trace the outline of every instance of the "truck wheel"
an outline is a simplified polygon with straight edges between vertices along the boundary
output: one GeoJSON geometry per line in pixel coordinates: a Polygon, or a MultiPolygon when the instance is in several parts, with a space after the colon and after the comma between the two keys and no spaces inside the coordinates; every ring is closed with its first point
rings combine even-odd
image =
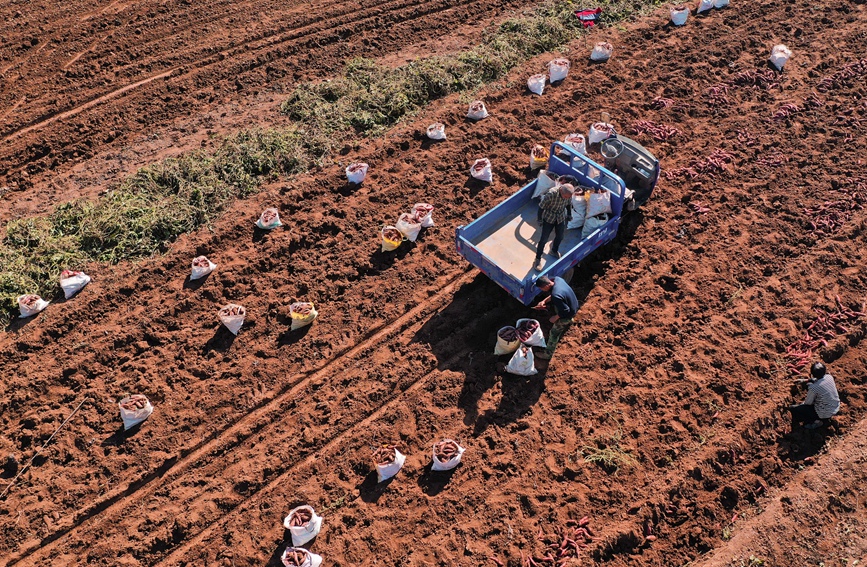
{"type": "Polygon", "coordinates": [[[572,278],[574,275],[574,267],[573,267],[569,269],[562,275],[562,279],[568,283],[570,283],[572,278]]]}

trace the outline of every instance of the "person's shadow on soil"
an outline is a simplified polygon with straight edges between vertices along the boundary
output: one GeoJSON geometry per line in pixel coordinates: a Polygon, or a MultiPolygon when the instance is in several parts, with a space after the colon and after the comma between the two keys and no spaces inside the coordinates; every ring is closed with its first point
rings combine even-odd
{"type": "MultiPolygon", "coordinates": [[[[829,419],[824,420],[824,425],[814,430],[806,429],[803,424],[794,423],[788,411],[781,410],[779,420],[786,423],[785,428],[788,431],[777,438],[777,454],[781,460],[798,461],[810,460],[822,451],[826,446],[829,438],[839,436],[841,432],[845,430],[848,423],[848,417],[845,413],[841,412],[829,419]]],[[[803,393],[796,393],[795,399],[802,397],[803,393]]],[[[841,396],[842,401],[845,396],[841,396]]]]}
{"type": "Polygon", "coordinates": [[[432,471],[432,463],[429,463],[423,470],[417,481],[418,485],[426,495],[433,497],[442,492],[451,480],[452,476],[464,465],[460,462],[455,468],[447,471],[432,471]]]}
{"type": "MultiPolygon", "coordinates": [[[[438,361],[437,369],[458,372],[465,377],[457,404],[464,413],[464,425],[477,425],[479,401],[498,383],[504,365],[492,352],[497,332],[501,327],[514,324],[517,319],[524,317],[536,317],[524,306],[503,294],[498,286],[485,276],[480,274],[457,291],[449,304],[429,319],[416,334],[412,341],[428,345],[438,361]]],[[[496,416],[506,419],[499,409],[496,416]]],[[[509,392],[510,385],[505,385],[509,392]]],[[[529,400],[530,405],[536,400],[529,400]]]]}
{"type": "Polygon", "coordinates": [[[368,503],[376,503],[385,492],[397,476],[393,477],[378,483],[378,475],[376,470],[372,470],[365,478],[358,487],[360,497],[363,502],[368,503]]]}

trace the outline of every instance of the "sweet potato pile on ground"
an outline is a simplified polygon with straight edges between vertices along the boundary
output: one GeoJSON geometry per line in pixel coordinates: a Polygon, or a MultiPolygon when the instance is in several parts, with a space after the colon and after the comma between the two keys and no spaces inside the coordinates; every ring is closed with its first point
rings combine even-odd
{"type": "Polygon", "coordinates": [[[129,397],[129,399],[119,405],[124,409],[132,411],[144,409],[148,401],[146,397],[142,395],[134,395],[129,397]]]}
{"type": "Polygon", "coordinates": [[[459,448],[457,444],[451,440],[445,440],[439,442],[434,445],[434,456],[441,462],[445,464],[457,456],[459,448]]]}

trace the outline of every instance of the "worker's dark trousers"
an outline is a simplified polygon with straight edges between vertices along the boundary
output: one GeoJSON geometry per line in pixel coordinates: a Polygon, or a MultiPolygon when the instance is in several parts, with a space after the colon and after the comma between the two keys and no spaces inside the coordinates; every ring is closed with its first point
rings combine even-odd
{"type": "Polygon", "coordinates": [[[800,405],[791,406],[789,409],[792,415],[793,425],[796,425],[808,423],[812,423],[819,419],[814,407],[812,404],[798,404],[800,405]]]}
{"type": "Polygon", "coordinates": [[[573,325],[573,319],[559,319],[552,327],[547,343],[546,350],[549,355],[553,355],[554,352],[560,340],[567,330],[573,325]]]}
{"type": "Polygon", "coordinates": [[[551,249],[551,254],[558,252],[560,244],[564,236],[566,228],[566,222],[555,224],[548,223],[543,221],[540,240],[537,249],[536,256],[536,260],[540,260],[544,252],[544,248],[551,234],[552,230],[555,232],[555,237],[551,249]]]}

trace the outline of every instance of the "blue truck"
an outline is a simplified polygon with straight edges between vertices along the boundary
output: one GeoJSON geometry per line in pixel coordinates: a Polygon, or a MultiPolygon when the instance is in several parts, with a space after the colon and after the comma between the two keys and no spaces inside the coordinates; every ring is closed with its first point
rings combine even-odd
{"type": "Polygon", "coordinates": [[[538,202],[533,197],[539,179],[532,181],[514,194],[469,224],[456,229],[456,251],[524,305],[529,305],[540,292],[534,281],[540,276],[571,276],[571,270],[594,251],[615,238],[624,214],[641,206],[649,199],[660,173],[659,161],[639,144],[612,131],[611,137],[601,142],[600,149],[606,165],[600,165],[565,143],[555,142],[551,145],[547,169],[555,175],[576,177],[581,186],[596,189],[601,188],[609,191],[612,211],[607,222],[582,239],[582,230],[567,230],[560,248],[562,255],[559,259],[544,255],[542,271],[534,270],[536,247],[541,230],[538,218],[538,202]]]}

